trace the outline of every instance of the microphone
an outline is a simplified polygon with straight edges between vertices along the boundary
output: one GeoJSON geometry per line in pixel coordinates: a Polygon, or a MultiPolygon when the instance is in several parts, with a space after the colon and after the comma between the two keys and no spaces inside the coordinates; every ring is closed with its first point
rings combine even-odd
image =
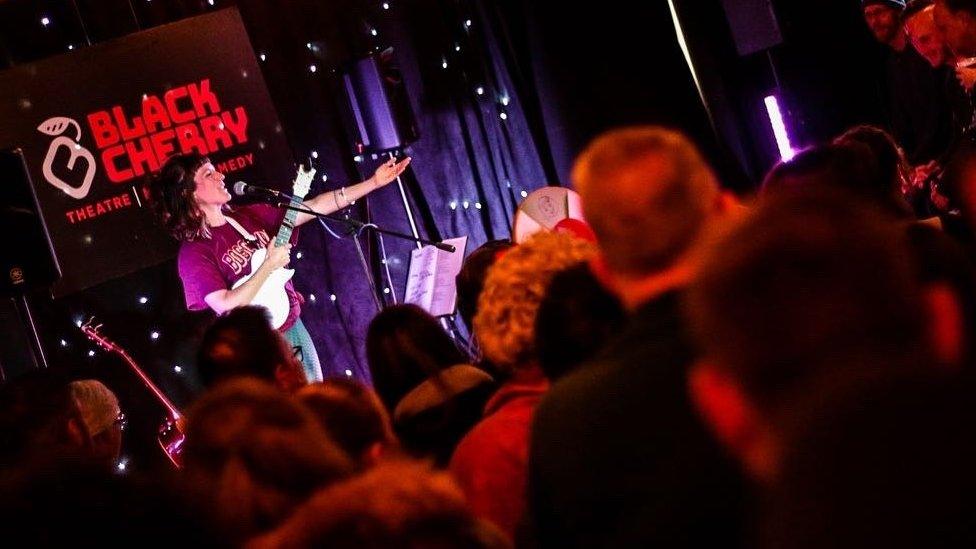
{"type": "Polygon", "coordinates": [[[291,198],[290,196],[279,191],[267,188],[246,183],[242,181],[237,181],[233,186],[233,193],[238,196],[256,196],[265,198],[272,197],[272,198],[286,200],[291,198]]]}
{"type": "Polygon", "coordinates": [[[454,253],[456,250],[455,246],[441,242],[439,243],[433,243],[433,246],[438,249],[452,253],[454,253]]]}

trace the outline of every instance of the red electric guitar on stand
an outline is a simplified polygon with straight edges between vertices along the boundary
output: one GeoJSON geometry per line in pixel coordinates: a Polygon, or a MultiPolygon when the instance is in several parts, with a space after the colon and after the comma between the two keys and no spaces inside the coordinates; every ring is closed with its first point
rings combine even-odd
{"type": "Polygon", "coordinates": [[[80,327],[82,332],[93,342],[106,351],[114,353],[121,357],[166,410],[166,414],[159,428],[157,439],[161,447],[171,462],[179,469],[182,465],[182,451],[185,435],[182,429],[182,416],[172,403],[147,376],[125,350],[98,332],[102,325],[94,325],[93,317],[80,327]]]}

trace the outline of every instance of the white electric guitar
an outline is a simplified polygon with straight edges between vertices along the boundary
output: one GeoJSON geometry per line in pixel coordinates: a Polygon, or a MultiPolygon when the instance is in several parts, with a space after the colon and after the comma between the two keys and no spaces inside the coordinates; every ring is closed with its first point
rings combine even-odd
{"type": "MultiPolygon", "coordinates": [[[[250,304],[266,307],[270,312],[272,325],[276,328],[280,328],[287,319],[291,308],[285,285],[294,275],[295,270],[282,267],[274,270],[261,287],[250,304]]],[[[294,183],[290,207],[301,207],[305,196],[308,194],[315,172],[314,168],[307,171],[300,165],[294,183]]],[[[289,208],[274,240],[276,246],[281,246],[287,244],[291,238],[298,211],[289,208]]],[[[265,260],[267,253],[267,249],[259,249],[252,256],[250,261],[251,267],[250,273],[239,280],[233,286],[234,290],[249,280],[265,260]]]]}

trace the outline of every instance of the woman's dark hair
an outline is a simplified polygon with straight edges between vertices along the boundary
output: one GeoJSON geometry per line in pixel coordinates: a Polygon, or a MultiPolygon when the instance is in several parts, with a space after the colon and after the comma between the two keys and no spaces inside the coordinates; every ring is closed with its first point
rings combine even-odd
{"type": "Polygon", "coordinates": [[[196,186],[194,177],[198,169],[209,161],[207,157],[194,153],[175,155],[169,158],[158,173],[151,178],[150,185],[154,213],[161,224],[176,239],[182,241],[191,241],[209,236],[204,215],[197,205],[193,196],[196,186]]]}
{"type": "Polygon", "coordinates": [[[366,341],[366,354],[375,389],[388,410],[393,410],[401,398],[418,385],[441,370],[451,366],[468,362],[469,358],[462,353],[434,317],[416,305],[404,304],[389,307],[380,312],[372,321],[368,329],[366,341]]]}
{"type": "Polygon", "coordinates": [[[799,189],[820,188],[842,188],[854,196],[882,208],[885,212],[898,218],[912,218],[911,210],[900,194],[900,189],[890,170],[882,169],[883,158],[878,157],[871,145],[851,137],[840,144],[818,145],[799,152],[792,160],[780,163],[772,168],[763,181],[762,194],[786,191],[793,192],[799,189]]]}
{"type": "Polygon", "coordinates": [[[340,378],[332,378],[324,382],[310,385],[299,391],[298,398],[315,416],[325,430],[339,446],[362,467],[364,463],[364,456],[374,444],[380,443],[387,447],[395,442],[389,415],[375,393],[370,388],[355,380],[340,378]]]}
{"type": "Polygon", "coordinates": [[[893,137],[883,129],[868,125],[859,125],[849,129],[834,140],[834,144],[842,145],[857,144],[865,145],[875,159],[878,172],[879,193],[897,195],[900,191],[902,178],[907,174],[910,168],[904,154],[893,137]]]}
{"type": "Polygon", "coordinates": [[[473,331],[473,319],[477,312],[478,297],[483,289],[488,270],[503,253],[515,246],[510,240],[496,240],[487,242],[475,250],[465,259],[461,270],[456,277],[457,299],[457,309],[462,319],[469,331],[473,331]]]}

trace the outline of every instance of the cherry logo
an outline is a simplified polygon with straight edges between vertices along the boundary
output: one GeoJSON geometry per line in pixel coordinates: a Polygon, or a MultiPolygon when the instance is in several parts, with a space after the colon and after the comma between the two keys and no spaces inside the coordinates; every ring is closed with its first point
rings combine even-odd
{"type": "Polygon", "coordinates": [[[50,145],[42,167],[42,171],[45,178],[50,184],[76,199],[85,198],[89,192],[96,170],[96,165],[94,157],[89,150],[81,146],[80,141],[82,131],[79,125],[75,120],[65,117],[52,117],[42,123],[37,129],[44,134],[56,137],[50,145]],[[72,179],[81,180],[81,184],[77,186],[71,185],[53,172],[52,168],[57,157],[64,156],[62,152],[66,150],[68,154],[66,163],[59,167],[70,174],[72,179]],[[76,134],[74,139],[61,135],[70,128],[74,128],[76,134]],[[78,158],[85,159],[84,174],[80,175],[81,168],[76,166],[78,158]]]}

